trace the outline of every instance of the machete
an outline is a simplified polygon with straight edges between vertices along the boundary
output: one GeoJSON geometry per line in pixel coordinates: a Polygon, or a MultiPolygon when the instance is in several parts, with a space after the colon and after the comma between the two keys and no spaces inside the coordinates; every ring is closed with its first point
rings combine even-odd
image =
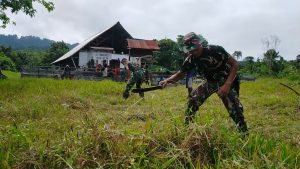
{"type": "Polygon", "coordinates": [[[164,89],[163,88],[162,86],[154,86],[154,87],[140,88],[132,89],[132,92],[135,93],[146,92],[160,89],[164,89]]]}

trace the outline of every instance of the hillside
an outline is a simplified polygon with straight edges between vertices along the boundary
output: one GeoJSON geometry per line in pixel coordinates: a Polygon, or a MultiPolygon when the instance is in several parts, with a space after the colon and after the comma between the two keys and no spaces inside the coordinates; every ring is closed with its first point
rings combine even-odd
{"type": "MultiPolygon", "coordinates": [[[[1,35],[0,33],[0,45],[2,45],[8,47],[10,46],[13,50],[32,49],[30,50],[46,50],[49,48],[51,43],[56,42],[54,41],[49,39],[32,36],[23,36],[19,37],[16,35],[1,35]]],[[[67,44],[70,49],[76,46],[78,44],[68,44],[67,42],[67,44]]]]}
{"type": "Polygon", "coordinates": [[[196,116],[196,122],[186,127],[183,123],[185,105],[187,100],[185,87],[181,85],[170,87],[163,90],[146,93],[145,100],[141,100],[137,94],[132,94],[127,101],[122,99],[122,94],[125,84],[108,81],[56,80],[48,79],[20,79],[18,74],[4,72],[10,79],[0,81],[0,168],[142,168],[266,168],[289,168],[296,169],[300,168],[300,99],[293,92],[278,83],[283,82],[300,91],[299,81],[292,81],[285,79],[259,79],[254,82],[242,82],[241,87],[241,100],[244,105],[246,119],[250,129],[250,135],[244,138],[236,131],[233,123],[221,102],[215,94],[208,99],[196,116]]]}

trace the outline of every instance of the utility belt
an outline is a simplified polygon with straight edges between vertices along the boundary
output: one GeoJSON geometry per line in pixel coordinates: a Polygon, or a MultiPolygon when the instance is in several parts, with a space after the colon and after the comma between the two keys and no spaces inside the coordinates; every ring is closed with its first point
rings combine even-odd
{"type": "Polygon", "coordinates": [[[205,74],[206,79],[209,81],[217,82],[221,82],[221,83],[226,81],[227,77],[228,77],[228,73],[224,71],[225,72],[220,72],[209,74],[205,74]]]}
{"type": "MultiPolygon", "coordinates": [[[[220,86],[224,84],[228,77],[228,75],[224,74],[223,75],[219,74],[220,75],[213,74],[216,76],[206,76],[206,78],[208,82],[219,83],[220,85],[220,86]]],[[[232,83],[231,88],[233,88],[237,93],[239,96],[240,84],[240,76],[237,74],[233,82],[232,83]]]]}

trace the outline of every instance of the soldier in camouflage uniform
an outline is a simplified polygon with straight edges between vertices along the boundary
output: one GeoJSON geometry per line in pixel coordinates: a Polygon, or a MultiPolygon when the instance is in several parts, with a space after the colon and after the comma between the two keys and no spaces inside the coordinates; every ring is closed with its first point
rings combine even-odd
{"type": "Polygon", "coordinates": [[[216,92],[221,99],[229,113],[230,116],[236,124],[237,127],[240,132],[247,132],[247,126],[243,114],[243,107],[240,102],[238,93],[239,81],[236,75],[237,70],[238,66],[237,61],[220,46],[207,45],[207,41],[200,35],[198,35],[192,32],[184,36],[182,40],[184,45],[184,52],[190,54],[185,60],[180,70],[169,78],[159,83],[164,87],[170,82],[175,82],[184,77],[187,72],[193,71],[193,70],[202,75],[207,80],[191,92],[191,96],[189,99],[187,108],[186,112],[185,121],[186,124],[190,123],[193,119],[196,112],[199,108],[209,96],[216,92]]]}
{"type": "MultiPolygon", "coordinates": [[[[139,59],[137,64],[129,63],[128,64],[128,60],[125,58],[124,57],[121,61],[121,62],[124,66],[127,71],[132,72],[132,75],[130,79],[128,80],[125,91],[123,93],[123,98],[126,99],[129,97],[129,93],[134,84],[136,84],[136,88],[141,88],[141,87],[143,80],[143,73],[142,68],[141,70],[139,63],[139,59]]],[[[142,98],[144,97],[144,93],[142,92],[139,93],[139,94],[142,98]]]]}

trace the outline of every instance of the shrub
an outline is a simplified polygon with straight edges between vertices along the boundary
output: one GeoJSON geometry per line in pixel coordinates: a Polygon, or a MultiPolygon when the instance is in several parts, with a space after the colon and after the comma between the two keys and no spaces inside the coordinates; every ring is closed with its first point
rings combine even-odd
{"type": "Polygon", "coordinates": [[[15,71],[16,69],[14,62],[9,58],[6,56],[1,52],[0,53],[0,65],[1,69],[15,71]]]}

